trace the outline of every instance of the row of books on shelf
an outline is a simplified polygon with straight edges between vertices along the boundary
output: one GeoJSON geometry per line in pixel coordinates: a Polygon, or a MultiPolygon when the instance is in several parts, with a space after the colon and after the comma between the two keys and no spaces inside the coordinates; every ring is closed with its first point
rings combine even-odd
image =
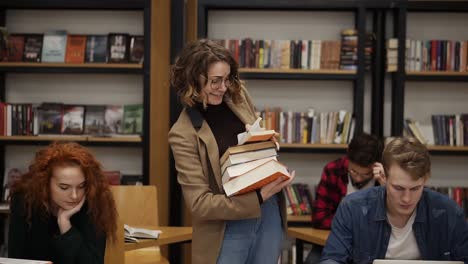
{"type": "Polygon", "coordinates": [[[284,196],[286,197],[286,211],[288,215],[312,215],[313,199],[313,195],[308,185],[301,183],[295,183],[290,185],[289,185],[283,189],[284,196]]]}
{"type": "Polygon", "coordinates": [[[30,62],[79,63],[142,63],[144,58],[144,37],[140,35],[130,35],[126,33],[110,33],[106,35],[97,35],[69,34],[64,30],[49,31],[42,34],[8,34],[5,28],[0,28],[0,61],[5,62],[30,62]]]}
{"type": "MultiPolygon", "coordinates": [[[[140,174],[133,174],[123,173],[119,171],[114,170],[110,171],[106,170],[103,175],[107,178],[109,185],[143,185],[143,176],[140,174]]],[[[1,202],[6,202],[10,192],[10,188],[16,181],[20,180],[22,175],[27,172],[27,169],[16,167],[11,168],[5,168],[5,173],[4,173],[2,189],[1,202]]]]}
{"type": "Polygon", "coordinates": [[[466,218],[467,216],[468,218],[468,187],[462,187],[458,186],[454,187],[440,187],[428,186],[433,190],[439,192],[446,195],[450,198],[454,200],[463,210],[466,218]]]}
{"type": "MultiPolygon", "coordinates": [[[[257,40],[249,38],[241,39],[231,39],[215,40],[232,52],[233,56],[238,62],[240,67],[249,68],[294,69],[303,69],[318,70],[322,69],[337,70],[357,70],[357,31],[353,29],[342,30],[341,40],[257,40]]],[[[367,34],[366,41],[365,54],[366,68],[369,68],[371,63],[373,39],[372,34],[367,34]]]]}
{"type": "Polygon", "coordinates": [[[278,131],[280,135],[280,143],[287,143],[319,144],[345,144],[350,142],[353,136],[355,127],[355,119],[352,113],[344,110],[333,112],[323,112],[317,113],[314,109],[310,109],[306,112],[283,111],[277,106],[272,108],[266,108],[258,114],[264,119],[263,125],[266,129],[278,131]]]}
{"type": "Polygon", "coordinates": [[[417,138],[421,142],[425,144],[432,145],[461,146],[468,146],[468,114],[457,114],[455,115],[432,115],[431,118],[432,124],[428,126],[423,126],[417,121],[410,119],[406,119],[404,125],[404,130],[406,134],[417,138]]]}
{"type": "MultiPolygon", "coordinates": [[[[437,71],[460,72],[466,72],[468,69],[468,41],[464,40],[460,41],[456,40],[419,40],[407,39],[405,45],[406,52],[405,65],[405,71],[437,71]]],[[[396,71],[397,66],[398,50],[397,52],[398,43],[398,39],[389,39],[387,42],[387,71],[396,71]]]]}
{"type": "Polygon", "coordinates": [[[47,135],[57,135],[61,134],[68,135],[93,135],[97,136],[128,135],[142,135],[143,108],[142,104],[122,105],[72,105],[60,103],[43,103],[39,105],[28,103],[6,103],[0,102],[0,135],[6,136],[47,135]]]}

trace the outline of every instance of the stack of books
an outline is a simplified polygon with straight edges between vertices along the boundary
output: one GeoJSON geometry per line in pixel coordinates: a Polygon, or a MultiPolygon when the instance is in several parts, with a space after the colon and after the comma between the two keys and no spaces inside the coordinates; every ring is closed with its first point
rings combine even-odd
{"type": "Polygon", "coordinates": [[[282,176],[284,180],[289,179],[290,175],[286,166],[278,162],[277,157],[277,143],[270,139],[275,136],[275,130],[268,130],[254,131],[252,128],[250,131],[239,135],[239,145],[228,148],[222,156],[220,161],[221,167],[223,188],[227,196],[233,196],[253,191],[260,188],[282,176]]]}

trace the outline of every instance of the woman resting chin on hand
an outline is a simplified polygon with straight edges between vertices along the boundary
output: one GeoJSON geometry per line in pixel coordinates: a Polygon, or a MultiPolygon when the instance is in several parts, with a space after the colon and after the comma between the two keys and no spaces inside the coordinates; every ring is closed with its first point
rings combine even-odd
{"type": "Polygon", "coordinates": [[[107,237],[115,241],[115,232],[117,227],[115,203],[100,164],[87,149],[75,143],[52,143],[50,146],[37,152],[28,172],[13,186],[11,194],[11,216],[9,230],[9,258],[18,258],[51,261],[55,264],[91,264],[104,263],[104,255],[107,237]]]}

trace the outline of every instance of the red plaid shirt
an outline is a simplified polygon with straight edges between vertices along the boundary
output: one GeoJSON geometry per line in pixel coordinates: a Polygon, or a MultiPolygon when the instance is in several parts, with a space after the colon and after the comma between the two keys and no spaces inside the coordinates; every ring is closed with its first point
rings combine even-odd
{"type": "Polygon", "coordinates": [[[312,224],[315,228],[326,229],[330,229],[333,218],[340,202],[347,194],[348,176],[348,166],[349,162],[346,156],[328,163],[324,168],[320,182],[316,190],[316,197],[313,208],[312,215],[312,224]]]}

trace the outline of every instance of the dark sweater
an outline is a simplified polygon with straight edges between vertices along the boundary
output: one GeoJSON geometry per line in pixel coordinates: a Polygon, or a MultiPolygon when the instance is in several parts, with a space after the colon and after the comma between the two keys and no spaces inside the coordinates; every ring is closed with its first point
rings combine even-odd
{"type": "Polygon", "coordinates": [[[202,105],[198,104],[197,106],[203,116],[208,124],[216,140],[218,147],[220,158],[224,153],[228,147],[237,145],[237,134],[245,132],[245,125],[226,104],[227,103],[223,102],[219,105],[208,105],[207,109],[203,109],[202,105]]]}
{"type": "Polygon", "coordinates": [[[60,234],[56,216],[50,215],[46,217],[41,217],[37,210],[34,212],[30,228],[26,221],[25,212],[23,204],[23,198],[17,195],[12,198],[11,207],[8,248],[8,256],[11,258],[20,258],[38,260],[46,260],[51,261],[55,264],[100,264],[104,263],[104,255],[106,243],[106,239],[104,235],[98,235],[86,212],[87,210],[87,204],[85,203],[80,211],[71,217],[72,228],[63,234],[60,234]]]}

